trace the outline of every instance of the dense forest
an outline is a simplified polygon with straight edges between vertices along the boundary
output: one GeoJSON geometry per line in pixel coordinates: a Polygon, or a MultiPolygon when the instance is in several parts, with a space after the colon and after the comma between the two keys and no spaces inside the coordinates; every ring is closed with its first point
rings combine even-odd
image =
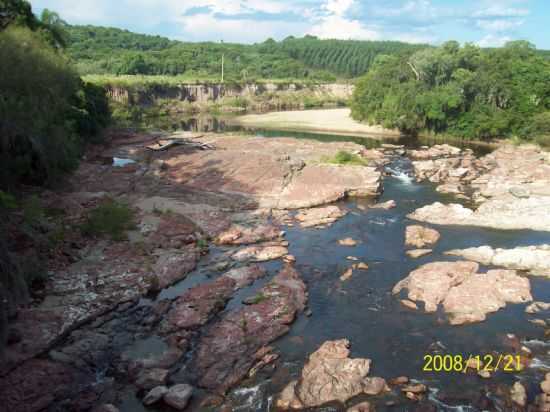
{"type": "Polygon", "coordinates": [[[222,54],[224,56],[226,79],[237,81],[249,81],[257,79],[308,79],[324,81],[332,81],[338,77],[351,78],[363,74],[367,71],[378,54],[409,54],[428,46],[422,45],[414,45],[398,42],[387,42],[323,40],[310,36],[299,38],[290,37],[280,42],[269,39],[262,43],[251,45],[224,43],[188,43],[173,41],[157,36],[142,35],[119,29],[90,26],[67,26],[68,40],[68,52],[75,61],[81,74],[105,74],[184,75],[199,78],[219,77],[222,54]]]}
{"type": "Polygon", "coordinates": [[[462,47],[456,42],[447,42],[440,47],[423,49],[409,56],[379,56],[368,74],[359,80],[352,102],[352,114],[355,119],[392,128],[397,128],[407,133],[429,132],[453,135],[473,139],[484,139],[510,137],[546,139],[550,134],[550,61],[526,41],[514,41],[501,48],[484,50],[469,44],[462,47]]]}

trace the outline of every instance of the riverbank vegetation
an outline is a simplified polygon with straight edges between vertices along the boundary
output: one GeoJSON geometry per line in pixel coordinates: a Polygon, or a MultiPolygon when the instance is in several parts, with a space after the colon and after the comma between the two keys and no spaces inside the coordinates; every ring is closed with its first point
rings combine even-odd
{"type": "Polygon", "coordinates": [[[456,42],[448,42],[440,47],[421,50],[409,56],[379,56],[369,73],[358,81],[351,105],[353,117],[358,120],[400,130],[410,134],[427,133],[444,134],[472,139],[490,140],[496,138],[515,137],[520,139],[535,140],[543,143],[550,133],[550,61],[536,51],[532,45],[523,41],[509,42],[504,48],[485,50],[469,44],[462,47],[456,42]]]}

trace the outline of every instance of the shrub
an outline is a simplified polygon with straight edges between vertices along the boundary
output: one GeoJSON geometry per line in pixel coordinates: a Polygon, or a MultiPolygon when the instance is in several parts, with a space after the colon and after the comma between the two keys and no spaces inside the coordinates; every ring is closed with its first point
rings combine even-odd
{"type": "Polygon", "coordinates": [[[117,202],[112,199],[108,199],[91,211],[82,227],[83,233],[89,236],[97,236],[108,235],[114,240],[124,240],[126,237],[126,231],[131,230],[135,228],[135,218],[133,210],[127,204],[117,202]]]}
{"type": "Polygon", "coordinates": [[[321,160],[325,163],[335,164],[342,165],[355,165],[366,166],[368,165],[368,161],[357,155],[342,150],[337,152],[335,156],[331,158],[324,158],[321,160]]]}

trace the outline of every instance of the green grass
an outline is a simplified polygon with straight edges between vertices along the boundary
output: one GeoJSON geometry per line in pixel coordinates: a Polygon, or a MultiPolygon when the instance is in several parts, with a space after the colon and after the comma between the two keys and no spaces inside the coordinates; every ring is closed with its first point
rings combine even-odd
{"type": "Polygon", "coordinates": [[[323,157],[321,161],[324,163],[342,165],[364,166],[368,166],[368,161],[357,155],[342,150],[338,152],[332,157],[323,157]]]}
{"type": "Polygon", "coordinates": [[[91,211],[82,227],[83,233],[89,236],[108,236],[114,240],[122,240],[126,239],[126,231],[131,230],[135,228],[135,216],[133,210],[126,204],[117,202],[112,199],[108,199],[91,211]]]}

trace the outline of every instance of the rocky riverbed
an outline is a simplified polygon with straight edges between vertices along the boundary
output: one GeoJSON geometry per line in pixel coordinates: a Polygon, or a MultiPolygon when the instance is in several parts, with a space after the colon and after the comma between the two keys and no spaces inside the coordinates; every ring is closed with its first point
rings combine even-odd
{"type": "Polygon", "coordinates": [[[42,193],[42,204],[63,210],[62,222],[69,232],[48,267],[49,276],[42,288],[9,324],[9,339],[0,368],[0,403],[10,411],[71,410],[137,411],[150,409],[263,411],[292,408],[316,408],[326,404],[337,410],[383,410],[395,406],[409,410],[441,410],[463,404],[476,409],[503,410],[546,407],[546,387],[521,391],[546,379],[537,365],[550,361],[544,349],[546,322],[550,292],[547,283],[550,203],[550,156],[534,147],[503,147],[486,156],[446,145],[410,149],[388,144],[370,150],[356,143],[208,134],[161,152],[147,149],[158,136],[117,133],[108,145],[89,154],[64,189],[42,193]],[[422,372],[423,356],[428,353],[487,353],[497,351],[518,355],[530,368],[516,377],[499,371],[483,384],[476,374],[449,375],[422,372]],[[123,240],[85,236],[78,228],[92,210],[107,198],[127,203],[135,214],[136,225],[123,240]],[[367,165],[340,165],[327,162],[342,150],[362,158],[367,165]],[[463,391],[456,392],[450,383],[463,378],[463,391]],[[113,158],[130,160],[116,163],[105,161],[113,158]]]}

